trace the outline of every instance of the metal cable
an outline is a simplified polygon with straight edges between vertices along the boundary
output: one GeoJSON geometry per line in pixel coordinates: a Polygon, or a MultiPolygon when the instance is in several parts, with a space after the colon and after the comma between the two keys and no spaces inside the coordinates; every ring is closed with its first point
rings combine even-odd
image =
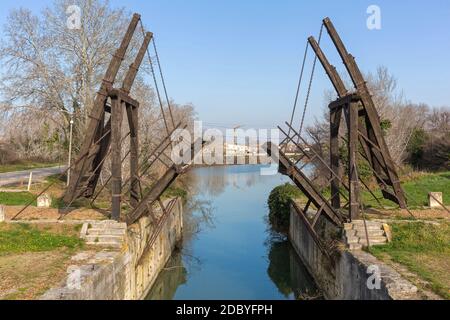
{"type": "Polygon", "coordinates": [[[159,71],[165,95],[169,111],[170,116],[171,118],[172,126],[175,127],[175,124],[173,116],[172,109],[169,98],[163,74],[160,61],[159,56],[156,45],[155,39],[154,35],[152,41],[155,53],[159,71]]]}
{"type": "MultiPolygon", "coordinates": [[[[167,134],[168,136],[169,134],[169,130],[166,119],[163,105],[160,92],[159,89],[155,72],[149,50],[147,47],[146,51],[149,62],[150,63],[151,71],[155,86],[155,88],[160,106],[161,111],[167,134]]],[[[141,19],[140,23],[143,36],[145,36],[145,30],[141,19]]]]}
{"type": "MultiPolygon", "coordinates": [[[[303,77],[306,60],[309,46],[309,42],[307,40],[306,45],[303,60],[301,70],[299,79],[293,108],[290,121],[290,125],[291,127],[294,119],[297,106],[303,77]]],[[[288,136],[290,136],[291,130],[289,126],[289,129],[288,136]]],[[[287,148],[287,143],[286,146],[287,148]]]]}
{"type": "MultiPolygon", "coordinates": [[[[310,96],[315,70],[316,65],[318,57],[315,55],[312,69],[309,84],[307,93],[302,117],[299,132],[299,137],[301,134],[303,129],[306,112],[310,96]]],[[[322,23],[320,30],[318,41],[319,46],[321,41],[323,30],[324,24],[322,23]]]]}

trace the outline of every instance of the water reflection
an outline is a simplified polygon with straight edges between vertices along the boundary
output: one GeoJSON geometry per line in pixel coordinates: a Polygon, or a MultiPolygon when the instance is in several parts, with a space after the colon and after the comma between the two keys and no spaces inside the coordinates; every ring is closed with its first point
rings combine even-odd
{"type": "Polygon", "coordinates": [[[186,183],[191,196],[186,205],[183,251],[175,253],[158,279],[146,299],[303,299],[318,296],[312,280],[287,240],[268,230],[267,217],[267,197],[274,187],[287,181],[283,176],[260,176],[260,166],[231,166],[229,167],[199,168],[192,171],[187,177],[186,183]]]}
{"type": "Polygon", "coordinates": [[[278,235],[271,235],[267,243],[269,251],[268,255],[269,263],[268,269],[267,271],[270,278],[274,283],[282,295],[287,299],[304,300],[318,299],[322,296],[317,289],[312,278],[299,258],[294,249],[286,238],[278,235]]]}

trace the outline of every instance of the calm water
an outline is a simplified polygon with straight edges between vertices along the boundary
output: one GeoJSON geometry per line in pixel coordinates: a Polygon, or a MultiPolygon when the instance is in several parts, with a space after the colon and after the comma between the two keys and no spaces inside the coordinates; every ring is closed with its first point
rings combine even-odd
{"type": "Polygon", "coordinates": [[[286,178],[280,175],[270,176],[260,176],[260,166],[232,166],[228,167],[200,168],[191,171],[189,179],[193,195],[186,207],[185,235],[182,251],[174,254],[170,261],[157,280],[147,299],[299,299],[317,296],[317,291],[311,278],[295,254],[288,241],[282,237],[271,232],[266,219],[268,213],[267,200],[269,193],[277,185],[287,182],[286,178]]]}

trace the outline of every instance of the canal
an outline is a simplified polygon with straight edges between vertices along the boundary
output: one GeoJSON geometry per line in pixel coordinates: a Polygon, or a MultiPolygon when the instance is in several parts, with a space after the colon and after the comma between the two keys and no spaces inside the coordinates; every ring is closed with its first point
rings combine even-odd
{"type": "Polygon", "coordinates": [[[319,296],[313,281],[286,238],[272,231],[267,221],[268,210],[267,199],[270,192],[275,186],[285,183],[289,180],[281,175],[262,176],[260,172],[261,166],[243,166],[211,167],[193,169],[188,176],[190,197],[185,206],[185,228],[182,249],[174,253],[171,259],[156,281],[147,298],[151,300],[172,299],[311,299],[319,296]]]}

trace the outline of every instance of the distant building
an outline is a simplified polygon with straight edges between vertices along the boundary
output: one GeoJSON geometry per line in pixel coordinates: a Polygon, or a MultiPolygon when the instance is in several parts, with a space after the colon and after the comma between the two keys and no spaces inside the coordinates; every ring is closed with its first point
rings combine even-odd
{"type": "Polygon", "coordinates": [[[224,150],[227,156],[228,155],[242,156],[249,155],[254,155],[258,154],[258,147],[256,146],[249,147],[248,145],[242,145],[236,144],[224,143],[224,150]]]}

